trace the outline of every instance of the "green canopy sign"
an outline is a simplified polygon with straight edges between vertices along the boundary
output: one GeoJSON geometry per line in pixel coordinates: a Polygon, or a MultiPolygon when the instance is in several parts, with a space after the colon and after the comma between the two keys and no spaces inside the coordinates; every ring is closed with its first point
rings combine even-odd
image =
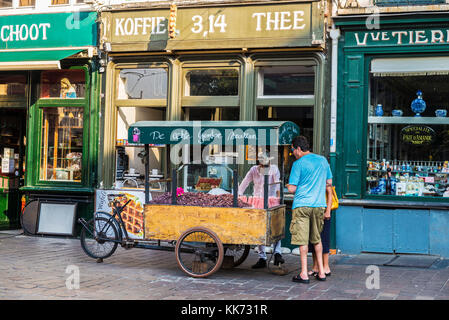
{"type": "Polygon", "coordinates": [[[264,121],[141,121],[131,125],[128,130],[129,143],[140,144],[186,144],[205,145],[209,144],[224,145],[290,145],[293,138],[299,135],[300,129],[294,122],[264,121]]]}
{"type": "Polygon", "coordinates": [[[0,16],[0,50],[30,49],[37,48],[71,47],[90,46],[95,46],[97,42],[97,26],[96,24],[97,12],[74,12],[72,13],[37,14],[0,16]]]}

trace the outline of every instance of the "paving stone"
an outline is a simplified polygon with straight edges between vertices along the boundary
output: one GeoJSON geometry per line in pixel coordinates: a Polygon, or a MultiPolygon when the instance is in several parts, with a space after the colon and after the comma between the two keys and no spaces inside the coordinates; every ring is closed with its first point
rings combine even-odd
{"type": "MultiPolygon", "coordinates": [[[[322,283],[312,278],[309,284],[292,283],[291,278],[300,271],[298,257],[290,254],[285,254],[286,266],[290,273],[286,276],[272,275],[268,270],[254,270],[250,267],[259,257],[252,251],[247,260],[237,268],[219,271],[206,279],[190,278],[179,269],[173,252],[154,250],[126,250],[119,248],[115,254],[100,264],[85,255],[77,239],[70,239],[21,236],[2,240],[0,247],[0,271],[2,275],[0,286],[0,299],[26,299],[39,300],[54,299],[71,300],[95,299],[122,300],[139,299],[166,300],[201,299],[220,300],[333,300],[359,299],[363,300],[386,299],[430,299],[449,300],[449,268],[422,269],[380,266],[380,290],[367,290],[365,282],[369,274],[365,273],[366,266],[340,264],[336,263],[343,255],[331,255],[332,276],[322,283]],[[80,289],[68,290],[65,282],[71,274],[65,273],[68,265],[76,265],[80,271],[80,289]]],[[[310,268],[312,259],[308,259],[310,268]]]]}

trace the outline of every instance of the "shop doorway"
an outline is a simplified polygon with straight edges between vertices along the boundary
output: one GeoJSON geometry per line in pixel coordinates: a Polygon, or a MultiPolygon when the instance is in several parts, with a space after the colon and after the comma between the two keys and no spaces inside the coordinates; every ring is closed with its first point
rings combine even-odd
{"type": "Polygon", "coordinates": [[[0,229],[14,229],[20,227],[21,196],[19,188],[24,185],[25,166],[26,128],[26,108],[10,108],[0,107],[0,156],[1,160],[0,177],[0,229]]]}

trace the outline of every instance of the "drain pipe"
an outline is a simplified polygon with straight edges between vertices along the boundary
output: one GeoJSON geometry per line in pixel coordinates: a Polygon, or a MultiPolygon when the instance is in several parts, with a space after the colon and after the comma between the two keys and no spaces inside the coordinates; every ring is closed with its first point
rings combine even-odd
{"type": "Polygon", "coordinates": [[[332,40],[332,46],[331,69],[331,103],[330,126],[330,152],[331,154],[336,152],[336,138],[337,116],[337,89],[338,67],[338,42],[340,35],[340,30],[335,28],[334,24],[329,33],[332,40]]]}

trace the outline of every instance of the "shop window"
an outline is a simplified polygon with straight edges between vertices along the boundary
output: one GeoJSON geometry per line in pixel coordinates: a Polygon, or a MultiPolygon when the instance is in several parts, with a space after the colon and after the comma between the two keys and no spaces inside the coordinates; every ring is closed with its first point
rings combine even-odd
{"type": "Polygon", "coordinates": [[[52,0],[51,3],[51,5],[60,5],[69,4],[69,0],[52,0]]]}
{"type": "Polygon", "coordinates": [[[19,7],[34,6],[35,6],[35,0],[19,0],[19,7]]]}
{"type": "Polygon", "coordinates": [[[167,70],[163,68],[147,68],[145,69],[124,69],[120,70],[118,81],[118,88],[117,99],[167,99],[167,82],[168,84],[167,70]]]}
{"type": "Polygon", "coordinates": [[[441,4],[447,2],[444,0],[374,0],[374,5],[381,6],[403,6],[422,5],[430,5],[441,4]]]}
{"type": "Polygon", "coordinates": [[[314,66],[267,66],[258,68],[259,81],[258,82],[258,97],[267,96],[289,96],[314,95],[314,89],[315,75],[314,66]]]}
{"type": "Polygon", "coordinates": [[[183,120],[190,121],[239,121],[239,108],[231,107],[219,107],[215,108],[207,107],[190,107],[188,108],[183,108],[183,120]]]}
{"type": "Polygon", "coordinates": [[[80,69],[71,69],[69,70],[43,71],[41,75],[41,87],[40,98],[60,98],[64,99],[77,98],[84,98],[85,96],[86,85],[85,81],[85,71],[80,69]]]}
{"type": "Polygon", "coordinates": [[[12,0],[1,0],[0,3],[0,8],[9,8],[13,6],[12,0]]]}
{"type": "MultiPolygon", "coordinates": [[[[144,146],[138,145],[133,145],[128,143],[128,130],[130,125],[138,121],[162,121],[166,119],[166,107],[117,107],[117,128],[116,151],[116,187],[144,187],[144,173],[145,168],[143,152],[144,152],[144,146]]],[[[163,157],[165,146],[150,146],[150,174],[155,177],[159,176],[164,172],[163,157]]],[[[156,185],[151,184],[151,188],[161,187],[160,183],[156,185]]]]}
{"type": "Polygon", "coordinates": [[[26,94],[27,84],[27,78],[25,74],[4,73],[0,73],[0,98],[9,98],[14,97],[21,98],[25,98],[26,94]]]}
{"type": "Polygon", "coordinates": [[[40,179],[46,181],[66,181],[81,182],[82,176],[83,125],[83,107],[47,107],[42,109],[41,155],[40,166],[40,179]]]}
{"type": "Polygon", "coordinates": [[[367,175],[366,190],[367,194],[376,195],[406,196],[417,197],[449,197],[449,170],[448,166],[449,156],[449,120],[446,113],[449,108],[448,89],[449,74],[439,73],[421,73],[412,74],[370,74],[370,104],[368,112],[367,155],[367,175]],[[418,97],[417,92],[423,93],[418,97]]]}
{"type": "Polygon", "coordinates": [[[187,71],[186,76],[186,81],[185,96],[238,96],[239,74],[238,69],[196,69],[187,71]]]}

